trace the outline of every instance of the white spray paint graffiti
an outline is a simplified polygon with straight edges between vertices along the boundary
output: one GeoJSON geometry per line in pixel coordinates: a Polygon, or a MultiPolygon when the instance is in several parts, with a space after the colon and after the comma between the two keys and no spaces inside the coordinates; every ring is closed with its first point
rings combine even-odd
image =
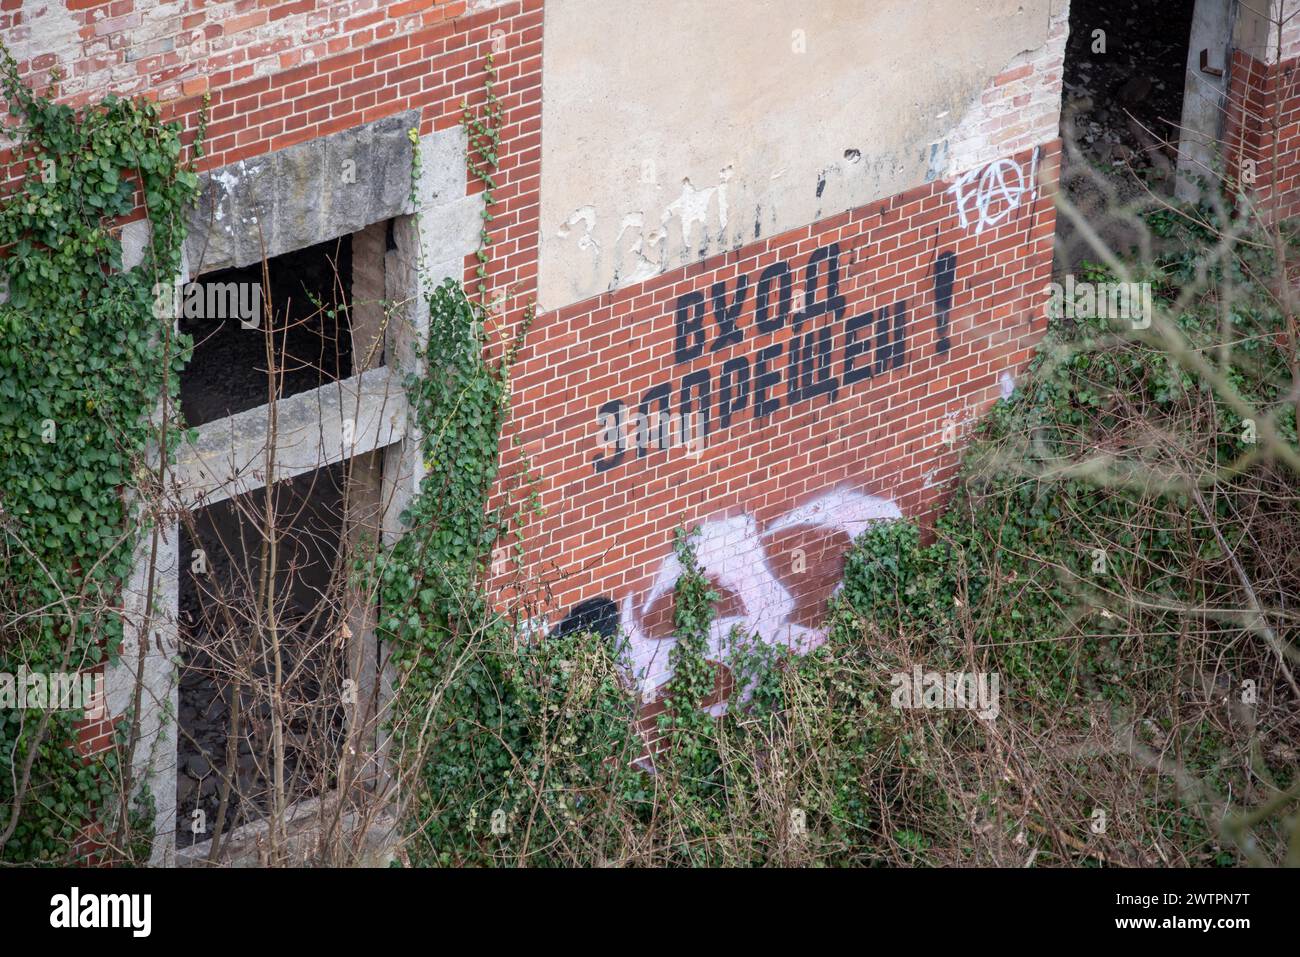
{"type": "MultiPolygon", "coordinates": [[[[826,638],[823,631],[791,623],[797,600],[774,571],[767,550],[767,541],[780,532],[798,528],[819,528],[856,537],[873,521],[901,518],[901,512],[892,501],[841,488],[791,510],[760,529],[754,517],[746,514],[704,522],[695,541],[696,557],[711,579],[737,596],[744,610],[743,614],[717,619],[712,623],[709,645],[709,660],[725,661],[734,626],[768,645],[787,647],[802,655],[814,649],[826,638]]],[[[668,664],[669,654],[676,641],[674,637],[656,638],[645,633],[641,621],[657,601],[672,590],[683,570],[675,554],[669,554],[664,560],[648,593],[637,606],[631,596],[624,599],[619,613],[624,641],[622,652],[644,701],[652,701],[671,676],[668,664]]],[[[716,715],[725,710],[725,701],[708,709],[716,715]]]]}
{"type": "Polygon", "coordinates": [[[977,236],[987,227],[997,226],[1011,215],[1027,196],[1031,200],[1036,193],[1039,155],[1037,147],[1033,152],[1028,173],[1015,160],[1003,158],[964,174],[948,190],[955,198],[960,222],[963,227],[968,227],[973,217],[977,236]]]}

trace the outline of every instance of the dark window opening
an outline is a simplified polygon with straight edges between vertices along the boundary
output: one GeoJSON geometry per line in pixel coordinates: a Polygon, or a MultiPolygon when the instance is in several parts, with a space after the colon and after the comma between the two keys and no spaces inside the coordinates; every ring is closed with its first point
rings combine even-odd
{"type": "Polygon", "coordinates": [[[333,789],[344,730],[343,690],[346,676],[345,571],[338,568],[343,531],[344,487],[349,463],[343,462],[274,485],[269,522],[264,489],[193,511],[180,533],[179,625],[182,659],[179,687],[176,842],[183,847],[210,839],[217,824],[228,767],[231,781],[222,832],[266,817],[272,801],[276,753],[271,705],[278,664],[286,804],[333,789]],[[266,583],[274,582],[274,596],[268,600],[266,583]],[[263,583],[262,568],[274,569],[263,583]]]}
{"type": "MultiPolygon", "coordinates": [[[[1063,69],[1062,138],[1067,142],[1060,182],[1065,199],[1079,211],[1113,250],[1124,251],[1137,241],[1131,216],[1119,213],[1119,205],[1148,203],[1148,191],[1167,196],[1174,194],[1179,136],[1195,0],[1073,0],[1070,7],[1069,32],[1063,69]]],[[[1058,269],[1075,272],[1084,260],[1099,258],[1064,215],[1057,218],[1058,269]]]]}
{"type": "Polygon", "coordinates": [[[1185,78],[1195,0],[1072,0],[1070,12],[1070,31],[1064,62],[1063,122],[1072,121],[1080,150],[1093,161],[1109,166],[1131,166],[1136,170],[1166,169],[1174,160],[1182,112],[1185,78]],[[1098,29],[1104,33],[1104,51],[1098,49],[1098,29]]]}
{"type": "Polygon", "coordinates": [[[205,274],[183,289],[179,304],[179,330],[193,339],[194,352],[181,377],[181,409],[189,426],[196,426],[268,403],[268,338],[276,374],[275,398],[292,396],[352,375],[352,341],[349,318],[352,281],[352,236],[345,236],[267,260],[268,291],[260,288],[264,278],[262,263],[205,274]]]}

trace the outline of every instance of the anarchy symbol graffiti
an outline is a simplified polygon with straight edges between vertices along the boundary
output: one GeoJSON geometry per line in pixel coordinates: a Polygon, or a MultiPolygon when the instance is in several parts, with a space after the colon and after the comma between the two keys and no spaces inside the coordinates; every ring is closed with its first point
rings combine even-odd
{"type": "Polygon", "coordinates": [[[994,227],[1009,218],[1027,195],[1032,196],[1036,189],[1038,150],[1035,149],[1028,172],[1012,159],[1000,159],[982,168],[970,171],[957,180],[949,190],[955,197],[959,218],[963,227],[968,227],[973,219],[977,236],[986,228],[994,227]]]}

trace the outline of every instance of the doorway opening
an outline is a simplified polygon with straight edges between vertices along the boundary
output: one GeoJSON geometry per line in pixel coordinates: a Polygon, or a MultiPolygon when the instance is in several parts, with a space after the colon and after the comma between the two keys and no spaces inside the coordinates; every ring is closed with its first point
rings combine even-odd
{"type": "MultiPolygon", "coordinates": [[[[1184,139],[1184,102],[1192,60],[1193,23],[1199,8],[1232,2],[1228,0],[1071,0],[1070,29],[1063,69],[1062,136],[1065,146],[1061,177],[1062,194],[1093,226],[1112,249],[1125,252],[1136,240],[1132,214],[1143,206],[1174,195],[1178,176],[1180,141],[1184,139]]],[[[1057,269],[1074,272],[1084,260],[1099,258],[1080,238],[1067,216],[1058,216],[1057,269]]],[[[1207,48],[1205,68],[1212,71],[1225,69],[1225,50],[1207,48]]]]}

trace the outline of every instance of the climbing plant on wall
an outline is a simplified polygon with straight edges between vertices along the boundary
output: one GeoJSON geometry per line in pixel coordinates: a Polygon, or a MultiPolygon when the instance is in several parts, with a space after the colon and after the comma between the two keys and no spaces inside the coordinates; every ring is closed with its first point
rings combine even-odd
{"type": "Polygon", "coordinates": [[[492,208],[495,201],[496,176],[499,160],[502,120],[502,107],[495,91],[497,72],[492,54],[488,54],[483,65],[483,104],[475,110],[467,101],[462,104],[462,127],[466,130],[468,142],[467,166],[469,174],[482,185],[484,202],[483,223],[480,233],[480,247],[477,251],[476,282],[479,299],[485,302],[487,293],[487,268],[493,243],[490,225],[493,220],[492,208]]]}
{"type": "Polygon", "coordinates": [[[450,824],[433,805],[457,790],[456,779],[481,764],[503,761],[500,736],[507,719],[503,709],[490,707],[504,672],[493,652],[509,644],[510,629],[490,608],[483,581],[494,543],[509,529],[509,518],[487,506],[498,471],[498,443],[508,409],[510,367],[532,317],[528,308],[512,342],[496,362],[487,356],[487,269],[501,110],[492,91],[494,72],[490,56],[484,66],[485,103],[480,110],[464,105],[463,123],[471,144],[466,171],[485,186],[476,300],[469,297],[462,283],[450,278],[424,293],[429,315],[427,344],[419,356],[424,373],[410,376],[406,384],[424,470],[419,491],[402,517],[406,532],[368,571],[379,578],[379,636],[391,647],[400,689],[392,723],[403,762],[419,779],[412,815],[435,831],[450,824]]]}
{"type": "Polygon", "coordinates": [[[414,425],[421,436],[425,473],[419,492],[401,518],[408,529],[379,563],[381,613],[378,634],[392,649],[401,689],[393,725],[406,761],[419,764],[420,792],[413,813],[437,827],[441,816],[434,805],[459,790],[454,779],[505,759],[498,740],[506,715],[494,706],[503,670],[493,652],[509,645],[509,628],[491,610],[482,583],[493,544],[506,527],[501,514],[486,507],[497,474],[499,437],[506,410],[509,356],[500,363],[490,362],[483,350],[484,308],[467,297],[461,285],[450,279],[429,293],[429,341],[422,357],[427,372],[408,381],[414,425]]]}
{"type": "MultiPolygon", "coordinates": [[[[0,673],[90,671],[116,661],[123,643],[122,592],[140,536],[153,522],[149,506],[158,466],[151,449],[175,446],[176,415],[155,415],[164,406],[172,410],[186,347],[154,313],[157,289],[168,289],[178,272],[184,235],[183,208],[194,197],[198,177],[184,163],[180,127],[163,121],[156,103],[111,97],[78,111],[27,88],[10,53],[2,51],[0,88],[8,108],[16,178],[0,201],[0,272],[9,293],[0,311],[0,673]],[[141,263],[125,269],[119,225],[143,206],[150,228],[141,263]]],[[[130,779],[119,748],[84,759],[72,747],[84,710],[56,711],[0,707],[0,860],[64,862],[95,818],[106,842],[130,833],[122,794],[130,779]]],[[[129,746],[131,720],[119,724],[120,744],[129,746]]],[[[118,845],[107,852],[120,858],[131,851],[118,845]]]]}

